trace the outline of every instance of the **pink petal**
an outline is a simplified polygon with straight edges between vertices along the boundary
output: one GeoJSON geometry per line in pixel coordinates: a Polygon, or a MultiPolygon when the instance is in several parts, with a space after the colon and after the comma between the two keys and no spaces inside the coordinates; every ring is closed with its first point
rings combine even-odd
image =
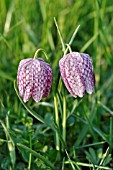
{"type": "Polygon", "coordinates": [[[47,82],[48,78],[47,71],[45,66],[45,62],[41,59],[35,59],[34,62],[34,69],[33,74],[34,72],[33,77],[33,85],[32,96],[35,101],[38,102],[41,100],[45,93],[47,86],[47,82]]]}
{"type": "Polygon", "coordinates": [[[64,57],[60,59],[59,64],[61,76],[65,85],[68,90],[72,95],[73,96],[76,98],[77,97],[73,92],[70,86],[68,81],[67,80],[65,71],[66,69],[65,61],[69,55],[68,55],[64,56],[64,57]]]}
{"type": "Polygon", "coordinates": [[[80,53],[75,52],[77,53],[73,52],[75,53],[70,53],[70,54],[67,58],[65,62],[65,66],[66,70],[65,68],[66,76],[67,80],[71,88],[73,93],[74,93],[74,95],[81,97],[83,97],[85,91],[85,87],[83,79],[81,77],[80,71],[78,66],[80,62],[82,63],[83,61],[80,55],[78,54],[80,53]]]}
{"type": "Polygon", "coordinates": [[[33,80],[32,65],[32,59],[24,59],[26,60],[22,60],[19,65],[18,70],[17,79],[18,83],[18,87],[20,95],[23,99],[24,102],[28,101],[31,96],[32,92],[33,80]]]}
{"type": "Polygon", "coordinates": [[[94,89],[95,83],[95,79],[94,75],[93,70],[92,60],[90,58],[88,54],[85,54],[81,53],[81,57],[82,56],[84,61],[83,64],[83,68],[81,73],[83,78],[84,78],[85,85],[87,93],[92,94],[92,93],[94,89]]]}
{"type": "Polygon", "coordinates": [[[44,79],[46,80],[45,85],[45,89],[43,95],[44,98],[47,98],[50,92],[51,87],[52,83],[52,70],[49,64],[45,62],[44,61],[39,59],[37,60],[41,60],[40,61],[42,64],[44,68],[46,73],[45,74],[45,78],[44,79]]]}

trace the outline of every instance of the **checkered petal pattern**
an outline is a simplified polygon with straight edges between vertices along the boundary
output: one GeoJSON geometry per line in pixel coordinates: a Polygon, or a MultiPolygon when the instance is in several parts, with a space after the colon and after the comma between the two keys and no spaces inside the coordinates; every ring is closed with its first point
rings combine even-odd
{"type": "Polygon", "coordinates": [[[42,98],[42,97],[46,98],[49,95],[52,83],[52,70],[49,64],[44,61],[44,60],[40,58],[36,59],[28,58],[30,59],[25,59],[20,61],[18,69],[17,78],[18,87],[20,96],[22,97],[24,102],[27,102],[30,98],[31,97],[37,102],[39,102],[42,98]]]}
{"type": "Polygon", "coordinates": [[[67,89],[71,94],[72,96],[76,98],[78,96],[82,98],[85,92],[85,91],[91,95],[94,89],[95,83],[95,79],[93,69],[92,61],[88,54],[81,53],[75,52],[71,52],[63,57],[59,62],[59,64],[61,76],[65,85],[67,89]]]}

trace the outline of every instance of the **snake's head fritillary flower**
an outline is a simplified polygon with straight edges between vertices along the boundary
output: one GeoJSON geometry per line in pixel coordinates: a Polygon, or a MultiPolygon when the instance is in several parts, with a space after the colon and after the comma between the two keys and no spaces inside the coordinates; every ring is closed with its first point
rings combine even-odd
{"type": "Polygon", "coordinates": [[[30,98],[31,97],[37,102],[38,102],[43,98],[41,97],[47,98],[50,92],[52,81],[52,70],[49,64],[45,62],[44,61],[44,60],[40,58],[36,59],[28,58],[29,59],[24,59],[20,61],[18,69],[17,78],[18,87],[20,96],[22,97],[24,102],[27,102],[30,98]]]}
{"type": "Polygon", "coordinates": [[[63,57],[59,62],[59,64],[61,76],[66,87],[71,94],[72,96],[76,98],[78,96],[82,98],[85,92],[85,91],[91,95],[94,89],[95,83],[95,79],[93,69],[92,61],[89,55],[84,53],[72,52],[63,57]]]}

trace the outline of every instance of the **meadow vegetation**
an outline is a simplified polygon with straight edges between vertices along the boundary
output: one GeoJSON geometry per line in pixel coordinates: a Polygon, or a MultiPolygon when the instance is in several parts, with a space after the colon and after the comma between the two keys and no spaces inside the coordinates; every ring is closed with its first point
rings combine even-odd
{"type": "MultiPolygon", "coordinates": [[[[96,170],[113,170],[113,44],[113,0],[89,0],[85,1],[81,0],[18,0],[0,0],[0,170],[48,170],[52,169],[59,170],[66,170],[70,169],[75,170],[89,169],[96,170]],[[75,51],[87,53],[91,56],[94,68],[96,84],[95,89],[92,95],[85,94],[83,98],[73,98],[66,89],[62,81],[57,84],[57,80],[59,75],[59,70],[58,63],[63,55],[62,46],[55,23],[54,18],[55,17],[65,43],[69,43],[70,40],[77,26],[81,25],[71,45],[72,50],[75,51]],[[16,78],[19,61],[26,58],[32,58],[35,52],[39,48],[43,48],[48,55],[49,61],[53,71],[53,79],[52,88],[49,97],[37,103],[31,99],[25,105],[18,95],[17,85],[13,83],[16,78]]],[[[45,60],[43,53],[38,54],[45,60]]]]}

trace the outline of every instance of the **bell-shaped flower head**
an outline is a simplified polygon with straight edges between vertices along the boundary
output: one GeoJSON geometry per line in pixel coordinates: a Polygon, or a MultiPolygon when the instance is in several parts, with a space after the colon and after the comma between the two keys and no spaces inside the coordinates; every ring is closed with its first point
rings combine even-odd
{"type": "MultiPolygon", "coordinates": [[[[39,51],[43,49],[40,49],[36,51],[35,56],[34,58],[30,58],[21,60],[19,64],[17,76],[17,82],[20,96],[22,97],[24,102],[27,102],[30,98],[31,97],[37,102],[39,102],[42,98],[42,97],[46,98],[49,95],[52,83],[52,70],[49,64],[44,61],[43,59],[39,58],[37,59],[35,58],[39,51]]],[[[45,52],[44,53],[45,55],[45,52]]]]}
{"type": "Polygon", "coordinates": [[[70,53],[66,55],[62,58],[60,59],[59,64],[61,76],[65,85],[67,89],[71,94],[72,96],[76,98],[78,96],[82,98],[85,92],[85,91],[91,95],[94,89],[95,83],[95,79],[93,69],[92,61],[89,55],[87,54],[75,52],[70,52],[70,53]]]}

